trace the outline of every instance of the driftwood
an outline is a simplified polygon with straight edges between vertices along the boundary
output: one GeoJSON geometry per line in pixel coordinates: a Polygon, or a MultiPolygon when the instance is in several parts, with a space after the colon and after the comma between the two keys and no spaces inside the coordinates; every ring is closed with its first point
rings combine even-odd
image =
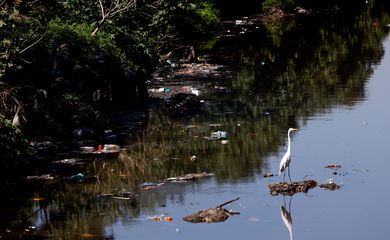
{"type": "Polygon", "coordinates": [[[236,214],[240,214],[237,212],[225,209],[222,207],[233,202],[239,200],[239,198],[237,198],[226,202],[219,205],[214,208],[210,208],[205,210],[202,210],[196,213],[187,216],[182,219],[191,223],[197,223],[204,222],[209,223],[222,222],[232,215],[236,214]]]}
{"type": "Polygon", "coordinates": [[[323,188],[330,190],[335,190],[340,188],[340,186],[335,183],[331,181],[325,184],[319,184],[314,180],[304,180],[306,181],[296,182],[282,182],[273,184],[269,184],[269,188],[272,196],[273,195],[274,196],[280,194],[290,196],[294,195],[295,193],[302,192],[306,193],[309,190],[318,186],[318,187],[323,188]]]}
{"type": "Polygon", "coordinates": [[[171,177],[166,179],[167,182],[185,182],[194,181],[198,179],[199,178],[203,177],[212,176],[213,174],[205,172],[201,173],[192,173],[184,175],[185,176],[171,177]]]}
{"type": "Polygon", "coordinates": [[[284,195],[291,196],[298,192],[308,192],[308,190],[316,187],[318,183],[314,180],[304,180],[306,181],[296,182],[290,182],[292,183],[286,182],[282,182],[273,184],[269,184],[269,188],[271,193],[271,195],[278,195],[279,193],[284,195]]]}
{"type": "Polygon", "coordinates": [[[26,180],[30,181],[45,180],[52,180],[55,178],[52,175],[48,174],[43,174],[45,175],[28,176],[27,175],[26,180]]]}

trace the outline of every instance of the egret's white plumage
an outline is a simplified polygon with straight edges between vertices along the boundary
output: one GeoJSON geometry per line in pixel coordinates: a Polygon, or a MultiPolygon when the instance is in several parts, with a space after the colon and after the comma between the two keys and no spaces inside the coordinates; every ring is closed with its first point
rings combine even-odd
{"type": "MultiPolygon", "coordinates": [[[[285,153],[280,162],[279,169],[279,175],[281,175],[283,171],[285,177],[285,171],[287,167],[288,169],[291,161],[291,140],[290,133],[294,131],[298,131],[298,129],[294,128],[289,128],[288,131],[287,136],[288,134],[288,145],[286,153],[285,153]]],[[[289,177],[291,182],[290,172],[288,172],[289,177]]]]}

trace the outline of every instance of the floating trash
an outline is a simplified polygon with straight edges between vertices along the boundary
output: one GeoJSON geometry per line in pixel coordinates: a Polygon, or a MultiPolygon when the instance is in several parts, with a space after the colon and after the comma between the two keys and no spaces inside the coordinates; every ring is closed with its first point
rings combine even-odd
{"type": "Polygon", "coordinates": [[[25,178],[29,181],[38,180],[52,180],[55,178],[49,174],[45,174],[43,175],[32,176],[28,176],[25,178]]]}
{"type": "Polygon", "coordinates": [[[267,172],[263,174],[264,179],[265,178],[272,177],[275,175],[272,173],[267,172]]]}
{"type": "Polygon", "coordinates": [[[80,150],[84,153],[92,153],[94,151],[94,147],[88,146],[84,146],[80,147],[80,150]]]}
{"type": "Polygon", "coordinates": [[[80,237],[83,238],[96,238],[97,236],[97,235],[89,233],[84,233],[80,234],[80,237]]]}
{"type": "Polygon", "coordinates": [[[161,182],[163,183],[157,183],[147,182],[143,182],[145,183],[141,184],[141,188],[145,190],[152,190],[157,188],[165,184],[166,183],[161,182]]]}
{"type": "Polygon", "coordinates": [[[69,179],[73,181],[78,182],[80,183],[85,181],[85,176],[81,173],[79,173],[75,175],[72,175],[69,179]]]}
{"type": "Polygon", "coordinates": [[[228,134],[226,131],[215,131],[217,132],[212,132],[210,136],[208,137],[204,137],[205,139],[210,140],[223,139],[227,138],[228,134]]]}
{"type": "MultiPolygon", "coordinates": [[[[146,218],[148,219],[156,222],[159,222],[163,220],[166,220],[164,219],[169,217],[165,217],[165,214],[161,214],[161,215],[150,216],[146,218]]],[[[173,218],[172,219],[173,221],[173,218]]]]}
{"type": "Polygon", "coordinates": [[[185,182],[194,181],[198,179],[199,178],[211,176],[213,176],[213,174],[211,173],[204,172],[202,173],[193,173],[187,174],[183,176],[175,177],[170,177],[165,180],[168,182],[185,182]]]}
{"type": "Polygon", "coordinates": [[[48,198],[39,197],[35,197],[30,200],[35,201],[42,201],[47,199],[48,198]]]}
{"type": "Polygon", "coordinates": [[[221,144],[224,145],[228,144],[229,142],[229,140],[221,140],[221,144]]]}
{"type": "Polygon", "coordinates": [[[115,144],[104,144],[103,150],[119,150],[120,148],[120,146],[115,144]]]}
{"type": "Polygon", "coordinates": [[[332,169],[337,170],[341,168],[341,165],[333,164],[328,164],[330,165],[326,165],[325,168],[329,168],[332,169]]]}
{"type": "Polygon", "coordinates": [[[53,142],[49,141],[40,141],[42,142],[35,141],[31,141],[30,144],[33,148],[34,147],[42,148],[54,146],[53,142]]]}
{"type": "Polygon", "coordinates": [[[201,91],[195,88],[191,88],[191,94],[196,95],[194,96],[199,96],[201,92],[201,91]]]}
{"type": "Polygon", "coordinates": [[[73,131],[75,132],[73,132],[77,137],[81,138],[90,137],[94,135],[95,134],[94,129],[88,128],[79,128],[73,131]]]}

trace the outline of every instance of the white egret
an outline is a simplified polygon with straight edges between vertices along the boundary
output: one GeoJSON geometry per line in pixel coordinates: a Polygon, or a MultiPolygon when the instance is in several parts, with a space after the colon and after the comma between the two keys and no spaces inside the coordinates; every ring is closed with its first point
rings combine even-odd
{"type": "Polygon", "coordinates": [[[285,180],[285,171],[287,167],[288,169],[288,175],[291,183],[290,171],[290,167],[291,157],[291,142],[290,133],[294,131],[298,131],[298,129],[294,128],[289,128],[288,131],[287,136],[288,134],[288,145],[287,150],[280,162],[279,170],[279,174],[280,176],[283,171],[284,173],[284,182],[285,180]]]}

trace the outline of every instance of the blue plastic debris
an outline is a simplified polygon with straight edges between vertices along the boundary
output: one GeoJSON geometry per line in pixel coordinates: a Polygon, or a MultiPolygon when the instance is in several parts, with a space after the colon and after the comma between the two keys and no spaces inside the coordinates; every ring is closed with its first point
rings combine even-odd
{"type": "Polygon", "coordinates": [[[85,181],[85,176],[81,173],[77,173],[79,174],[73,175],[70,177],[70,180],[77,182],[78,182],[80,183],[85,181]]]}

